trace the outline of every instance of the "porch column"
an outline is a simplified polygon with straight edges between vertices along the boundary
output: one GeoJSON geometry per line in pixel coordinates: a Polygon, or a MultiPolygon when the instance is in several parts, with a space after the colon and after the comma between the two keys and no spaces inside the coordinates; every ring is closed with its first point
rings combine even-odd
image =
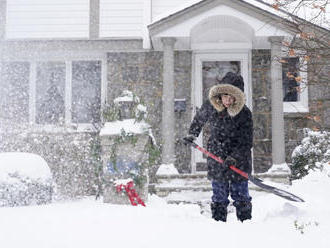
{"type": "Polygon", "coordinates": [[[175,156],[174,148],[175,142],[175,131],[174,100],[174,45],[177,39],[170,37],[166,38],[162,38],[163,48],[164,53],[163,56],[163,82],[162,105],[162,166],[158,169],[157,174],[176,174],[178,173],[175,167],[174,168],[175,156]],[[168,173],[165,172],[168,171],[168,173]]]}
{"type": "Polygon", "coordinates": [[[0,40],[3,40],[5,36],[5,32],[6,18],[6,10],[7,0],[0,0],[0,40]]]}
{"type": "Polygon", "coordinates": [[[6,21],[6,13],[7,1],[5,0],[0,0],[0,76],[1,74],[1,66],[3,58],[4,46],[5,33],[6,21]]]}
{"type": "Polygon", "coordinates": [[[100,18],[100,0],[92,0],[94,1],[90,1],[89,17],[89,38],[91,39],[95,39],[99,38],[99,34],[100,18]]]}
{"type": "Polygon", "coordinates": [[[284,37],[280,36],[273,36],[268,38],[271,44],[271,96],[272,118],[272,156],[273,164],[268,172],[273,173],[290,174],[291,172],[285,160],[285,150],[284,127],[283,104],[283,99],[282,66],[279,61],[282,55],[281,51],[282,43],[284,37]]]}

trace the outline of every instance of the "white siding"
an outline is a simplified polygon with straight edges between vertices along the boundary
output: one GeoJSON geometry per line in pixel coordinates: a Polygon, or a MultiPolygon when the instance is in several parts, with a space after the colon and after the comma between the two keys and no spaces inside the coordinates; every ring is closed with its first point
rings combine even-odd
{"type": "Polygon", "coordinates": [[[188,4],[187,3],[191,2],[191,4],[198,2],[199,1],[191,0],[152,0],[152,21],[159,18],[156,17],[164,14],[165,13],[178,8],[179,9],[181,9],[180,6],[184,6],[188,4]]]}
{"type": "Polygon", "coordinates": [[[100,0],[100,37],[143,37],[143,16],[144,0],[100,0]]]}
{"type": "Polygon", "coordinates": [[[25,38],[80,38],[84,37],[87,38],[89,34],[89,0],[11,0],[7,0],[7,14],[6,37],[8,39],[25,38]]]}

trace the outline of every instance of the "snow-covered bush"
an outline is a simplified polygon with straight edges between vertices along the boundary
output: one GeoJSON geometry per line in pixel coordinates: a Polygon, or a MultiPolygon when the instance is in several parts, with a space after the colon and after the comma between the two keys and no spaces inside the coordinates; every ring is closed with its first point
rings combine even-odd
{"type": "Polygon", "coordinates": [[[304,137],[300,145],[295,148],[292,154],[292,179],[298,179],[303,177],[308,174],[309,170],[320,169],[322,170],[324,164],[328,164],[330,160],[330,132],[324,131],[313,131],[306,128],[304,131],[304,137]]]}
{"type": "Polygon", "coordinates": [[[9,207],[50,203],[52,199],[53,189],[52,175],[48,166],[44,159],[37,155],[29,153],[20,153],[13,152],[9,153],[0,153],[0,207],[11,206],[9,207]]]}

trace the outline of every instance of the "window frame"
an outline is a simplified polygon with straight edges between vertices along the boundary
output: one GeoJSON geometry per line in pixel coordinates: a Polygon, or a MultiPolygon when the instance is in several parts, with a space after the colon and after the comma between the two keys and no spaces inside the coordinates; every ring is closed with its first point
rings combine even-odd
{"type": "MultiPolygon", "coordinates": [[[[301,60],[303,59],[299,57],[299,63],[302,63],[304,71],[299,71],[299,75],[302,79],[300,83],[301,92],[297,93],[299,94],[298,101],[294,102],[284,102],[282,99],[283,103],[283,112],[286,113],[305,113],[309,112],[308,99],[308,79],[307,66],[307,62],[301,60]]],[[[283,86],[283,80],[282,82],[282,88],[283,86]]]]}
{"type": "MultiPolygon", "coordinates": [[[[101,116],[106,102],[107,74],[107,64],[106,53],[102,52],[86,53],[80,52],[76,55],[72,54],[66,55],[57,54],[53,56],[49,54],[41,54],[37,59],[26,58],[20,58],[1,61],[6,63],[25,62],[29,63],[29,110],[28,127],[29,131],[44,132],[95,132],[96,130],[95,126],[91,123],[74,123],[72,120],[72,111],[71,113],[72,105],[72,62],[83,61],[101,61],[101,93],[100,91],[101,108],[100,112],[101,116]],[[36,105],[37,91],[36,87],[37,77],[37,66],[39,62],[61,62],[65,63],[65,104],[64,123],[50,124],[39,124],[36,122],[37,110],[36,105]]],[[[101,120],[102,122],[102,115],[101,120]]]]}
{"type": "MultiPolygon", "coordinates": [[[[25,120],[17,120],[10,118],[12,117],[7,118],[8,123],[5,120],[6,124],[13,122],[17,124],[24,124],[28,123],[29,113],[30,91],[29,93],[30,86],[30,82],[29,80],[31,75],[30,74],[30,63],[27,61],[16,60],[14,61],[7,61],[4,60],[0,61],[0,80],[2,80],[3,72],[7,70],[7,65],[4,64],[17,64],[25,64],[27,72],[27,76],[23,78],[25,85],[26,89],[21,88],[18,90],[27,90],[27,94],[26,103],[24,100],[24,103],[20,102],[19,104],[21,105],[25,103],[29,106],[25,109],[27,110],[22,113],[27,116],[25,120]]],[[[4,82],[7,83],[11,81],[2,81],[0,85],[4,82]]],[[[1,119],[6,119],[2,115],[1,119]]],[[[9,113],[11,112],[11,109],[8,109],[9,113]]],[[[10,93],[10,91],[9,92],[5,92],[6,94],[10,93]]],[[[20,114],[18,118],[21,118],[20,114]]],[[[0,132],[1,130],[1,124],[0,126],[0,132]]],[[[8,86],[12,86],[14,85],[10,85],[8,86]]]]}

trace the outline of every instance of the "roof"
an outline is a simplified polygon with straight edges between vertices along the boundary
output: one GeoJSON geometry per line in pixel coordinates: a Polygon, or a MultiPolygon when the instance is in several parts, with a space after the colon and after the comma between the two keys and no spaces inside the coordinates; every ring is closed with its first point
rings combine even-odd
{"type": "MultiPolygon", "coordinates": [[[[313,7],[305,5],[300,7],[301,8],[296,8],[297,6],[293,4],[286,6],[286,10],[280,9],[276,9],[270,4],[275,2],[272,0],[266,0],[267,2],[259,0],[231,0],[247,4],[255,8],[262,10],[271,15],[285,20],[291,22],[295,19],[299,19],[300,20],[311,24],[318,28],[326,31],[330,31],[330,7],[328,4],[324,14],[316,17],[316,8],[313,9],[313,7]],[[310,19],[313,19],[313,22],[309,22],[310,19]],[[289,13],[292,12],[297,15],[289,13]]],[[[149,28],[153,28],[153,27],[166,21],[181,15],[185,13],[194,8],[198,8],[214,1],[215,0],[190,0],[179,6],[169,11],[165,12],[158,16],[153,19],[153,22],[148,25],[149,28]]]]}

